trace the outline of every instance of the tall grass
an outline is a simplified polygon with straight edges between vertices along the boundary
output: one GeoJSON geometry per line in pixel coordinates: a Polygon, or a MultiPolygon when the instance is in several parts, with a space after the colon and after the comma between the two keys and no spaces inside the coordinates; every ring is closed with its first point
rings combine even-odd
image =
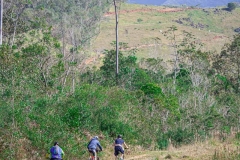
{"type": "Polygon", "coordinates": [[[240,149],[239,147],[235,149],[228,147],[224,147],[224,148],[217,150],[215,150],[215,152],[212,158],[212,160],[239,160],[240,158],[240,149]]]}

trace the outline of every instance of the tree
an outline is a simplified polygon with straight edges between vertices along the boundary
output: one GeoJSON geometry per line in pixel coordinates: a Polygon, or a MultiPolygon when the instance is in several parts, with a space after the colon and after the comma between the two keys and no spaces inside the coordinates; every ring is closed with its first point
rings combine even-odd
{"type": "Polygon", "coordinates": [[[23,0],[13,1],[6,0],[3,4],[4,8],[3,13],[4,17],[3,15],[3,37],[4,42],[12,45],[15,43],[15,39],[18,34],[26,32],[29,28],[28,20],[26,20],[25,12],[29,7],[30,1],[23,0]]]}
{"type": "Polygon", "coordinates": [[[115,71],[116,77],[116,84],[118,84],[119,68],[119,36],[118,32],[119,30],[118,26],[119,22],[119,18],[118,11],[119,13],[120,4],[118,7],[117,2],[119,2],[121,4],[122,1],[125,1],[123,0],[113,0],[115,13],[115,21],[116,27],[115,27],[116,43],[116,67],[115,71]]]}
{"type": "MultiPolygon", "coordinates": [[[[168,36],[167,37],[170,41],[170,46],[173,48],[172,59],[170,62],[173,64],[173,72],[172,70],[173,78],[173,94],[175,94],[176,90],[176,83],[178,74],[182,68],[186,69],[192,73],[196,73],[194,72],[197,68],[202,67],[202,66],[200,61],[198,61],[200,57],[201,53],[200,48],[201,48],[203,44],[199,41],[190,33],[184,30],[179,32],[176,26],[172,26],[171,28],[170,26],[168,31],[164,32],[164,36],[168,36]]],[[[207,54],[202,54],[205,55],[207,54]]]]}
{"type": "Polygon", "coordinates": [[[225,79],[230,82],[232,86],[236,93],[239,93],[240,81],[240,34],[238,34],[233,37],[234,38],[231,44],[227,43],[222,50],[221,53],[214,58],[215,60],[213,64],[213,68],[215,69],[217,73],[227,78],[225,79]]]}
{"type": "Polygon", "coordinates": [[[115,12],[115,17],[116,17],[115,19],[116,23],[115,21],[116,25],[115,31],[116,33],[115,32],[116,36],[116,72],[115,70],[116,74],[116,85],[118,82],[119,66],[119,58],[118,60],[119,53],[119,49],[118,34],[118,22],[119,24],[118,19],[118,13],[116,0],[113,0],[114,4],[115,12]]]}
{"type": "MultiPolygon", "coordinates": [[[[119,70],[118,81],[117,85],[125,87],[123,86],[126,86],[131,80],[131,79],[136,67],[137,67],[137,62],[136,64],[137,59],[135,55],[135,50],[131,50],[125,53],[122,51],[120,51],[118,56],[119,60],[119,70]],[[127,54],[127,56],[124,56],[124,54],[127,54]]],[[[113,50],[106,50],[105,53],[106,54],[103,61],[103,66],[100,67],[101,72],[102,71],[104,79],[103,83],[106,85],[111,86],[115,86],[116,84],[116,50],[112,49],[113,50]]],[[[120,43],[119,42],[120,46],[125,45],[124,43],[120,43]]],[[[111,45],[115,45],[115,41],[114,43],[111,45]]]]}
{"type": "Polygon", "coordinates": [[[236,9],[237,6],[236,3],[230,2],[232,3],[228,3],[227,7],[228,5],[228,10],[231,11],[235,9],[236,9]]]}
{"type": "Polygon", "coordinates": [[[173,81],[173,92],[177,91],[176,90],[176,81],[177,73],[179,72],[180,68],[179,64],[180,56],[179,52],[177,51],[179,47],[180,42],[178,38],[179,36],[178,34],[177,36],[176,30],[177,32],[177,27],[175,26],[171,26],[173,27],[169,27],[169,28],[165,33],[164,31],[164,36],[168,36],[167,37],[170,41],[170,45],[173,49],[173,59],[171,61],[173,64],[173,72],[174,76],[173,81]]]}

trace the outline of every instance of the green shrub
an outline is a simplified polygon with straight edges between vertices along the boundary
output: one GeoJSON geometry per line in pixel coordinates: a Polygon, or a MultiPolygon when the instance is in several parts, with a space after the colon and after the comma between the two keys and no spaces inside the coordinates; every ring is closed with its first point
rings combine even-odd
{"type": "Polygon", "coordinates": [[[162,90],[157,84],[152,83],[148,83],[144,85],[141,87],[141,90],[147,95],[163,95],[162,90]]]}
{"type": "Polygon", "coordinates": [[[237,132],[235,136],[236,139],[239,140],[240,140],[240,132],[237,132]]]}
{"type": "Polygon", "coordinates": [[[237,5],[236,3],[231,3],[233,2],[227,4],[229,12],[230,11],[231,11],[235,9],[236,9],[237,5]]]}
{"type": "Polygon", "coordinates": [[[190,130],[181,128],[177,128],[177,130],[173,131],[169,131],[168,134],[169,138],[171,138],[172,143],[176,146],[181,146],[182,144],[186,144],[190,143],[194,141],[194,133],[190,130]]]}
{"type": "Polygon", "coordinates": [[[137,20],[138,24],[139,23],[143,21],[143,19],[139,18],[137,20]]]}
{"type": "Polygon", "coordinates": [[[160,134],[157,138],[157,142],[159,150],[160,149],[167,149],[167,148],[169,145],[169,139],[168,141],[169,138],[167,134],[160,134]]]}
{"type": "Polygon", "coordinates": [[[91,112],[89,108],[89,106],[81,104],[79,106],[69,107],[66,113],[63,117],[62,119],[69,127],[73,127],[77,128],[77,127],[81,128],[85,128],[90,126],[91,124],[92,117],[91,116],[91,112]]]}

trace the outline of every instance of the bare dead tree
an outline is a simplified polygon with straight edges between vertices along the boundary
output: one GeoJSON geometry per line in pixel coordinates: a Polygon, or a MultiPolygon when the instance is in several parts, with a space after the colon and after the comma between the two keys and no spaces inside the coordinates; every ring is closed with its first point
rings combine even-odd
{"type": "Polygon", "coordinates": [[[118,62],[119,58],[118,60],[119,53],[119,49],[118,34],[118,12],[117,7],[116,0],[113,0],[114,4],[115,12],[115,17],[116,29],[115,27],[116,35],[116,84],[118,80],[119,68],[119,60],[118,62]]]}

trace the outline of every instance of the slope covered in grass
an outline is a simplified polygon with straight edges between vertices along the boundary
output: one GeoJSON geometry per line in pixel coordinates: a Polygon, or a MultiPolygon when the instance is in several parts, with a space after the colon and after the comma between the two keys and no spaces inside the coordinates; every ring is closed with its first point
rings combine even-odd
{"type": "MultiPolygon", "coordinates": [[[[171,43],[163,33],[163,32],[168,30],[173,25],[177,27],[179,32],[183,30],[187,31],[195,35],[197,41],[204,43],[203,50],[210,51],[215,51],[219,52],[225,43],[230,41],[233,34],[235,34],[234,29],[238,28],[240,23],[238,16],[240,12],[240,7],[231,12],[226,11],[221,8],[213,8],[205,9],[195,8],[191,9],[187,8],[168,8],[160,6],[149,6],[130,4],[122,4],[120,8],[119,19],[119,41],[127,43],[130,48],[139,48],[138,57],[160,57],[165,60],[168,60],[171,53],[172,53],[172,48],[168,45],[171,43]]],[[[97,37],[93,42],[92,46],[92,50],[100,52],[107,48],[112,48],[110,43],[115,40],[115,18],[113,10],[110,10],[110,12],[106,13],[102,21],[100,34],[97,37]]]]}

